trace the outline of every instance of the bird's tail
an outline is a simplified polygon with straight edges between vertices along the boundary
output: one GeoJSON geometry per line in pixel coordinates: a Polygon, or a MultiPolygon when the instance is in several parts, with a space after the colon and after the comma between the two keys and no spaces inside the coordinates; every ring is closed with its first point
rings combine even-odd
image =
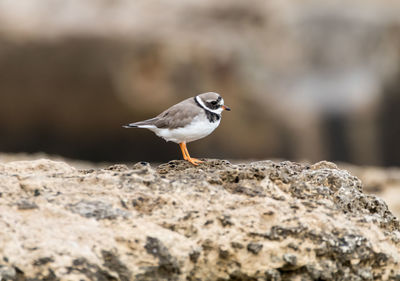
{"type": "Polygon", "coordinates": [[[154,118],[152,119],[150,119],[133,123],[128,124],[123,126],[123,128],[153,128],[156,126],[152,124],[154,120],[154,118]]]}
{"type": "Polygon", "coordinates": [[[139,126],[134,123],[130,123],[132,124],[123,125],[122,127],[125,128],[138,128],[139,126]]]}

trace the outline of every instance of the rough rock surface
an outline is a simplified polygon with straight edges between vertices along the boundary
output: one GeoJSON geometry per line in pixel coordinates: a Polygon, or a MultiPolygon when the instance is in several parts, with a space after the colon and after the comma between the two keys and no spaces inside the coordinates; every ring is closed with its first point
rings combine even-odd
{"type": "Polygon", "coordinates": [[[392,212],[395,216],[400,217],[400,167],[389,167],[389,168],[369,166],[365,167],[346,164],[341,164],[340,167],[344,168],[349,171],[354,175],[361,179],[363,183],[363,188],[364,192],[376,195],[383,199],[387,204],[392,212]]]}
{"type": "Polygon", "coordinates": [[[106,169],[90,169],[80,170],[61,162],[46,160],[7,162],[0,166],[0,280],[7,280],[400,280],[400,228],[398,219],[394,217],[383,200],[363,193],[361,181],[332,163],[322,162],[312,165],[303,165],[290,162],[277,163],[266,161],[234,165],[226,161],[210,160],[197,168],[183,161],[172,161],[154,168],[144,161],[131,166],[114,165],[106,169]]]}

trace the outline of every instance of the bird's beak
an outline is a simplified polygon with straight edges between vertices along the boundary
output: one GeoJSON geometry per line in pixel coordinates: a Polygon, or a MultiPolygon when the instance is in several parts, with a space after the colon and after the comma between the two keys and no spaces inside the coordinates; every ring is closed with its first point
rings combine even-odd
{"type": "Polygon", "coordinates": [[[231,111],[231,109],[227,106],[223,105],[222,108],[224,110],[231,111]]]}

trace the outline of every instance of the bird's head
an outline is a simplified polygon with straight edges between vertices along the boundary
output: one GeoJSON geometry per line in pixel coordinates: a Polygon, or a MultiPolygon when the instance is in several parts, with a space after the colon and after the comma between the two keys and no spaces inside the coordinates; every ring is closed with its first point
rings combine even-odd
{"type": "Polygon", "coordinates": [[[224,105],[224,100],[218,93],[212,92],[208,92],[199,95],[196,97],[201,106],[210,111],[215,113],[220,114],[225,110],[229,111],[231,110],[228,106],[224,105]]]}

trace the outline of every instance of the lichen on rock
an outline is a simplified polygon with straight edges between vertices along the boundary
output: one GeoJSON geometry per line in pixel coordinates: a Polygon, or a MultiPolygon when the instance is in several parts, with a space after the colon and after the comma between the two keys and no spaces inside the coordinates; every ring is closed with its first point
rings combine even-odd
{"type": "Polygon", "coordinates": [[[205,163],[196,167],[184,161],[174,161],[154,167],[144,161],[133,165],[114,165],[106,169],[78,170],[64,163],[47,160],[13,162],[0,165],[0,279],[7,280],[271,280],[395,280],[400,278],[400,228],[398,219],[392,214],[383,200],[375,196],[363,194],[361,181],[332,163],[322,162],[310,165],[287,162],[262,161],[244,164],[233,164],[227,161],[206,159],[205,163]]]}

